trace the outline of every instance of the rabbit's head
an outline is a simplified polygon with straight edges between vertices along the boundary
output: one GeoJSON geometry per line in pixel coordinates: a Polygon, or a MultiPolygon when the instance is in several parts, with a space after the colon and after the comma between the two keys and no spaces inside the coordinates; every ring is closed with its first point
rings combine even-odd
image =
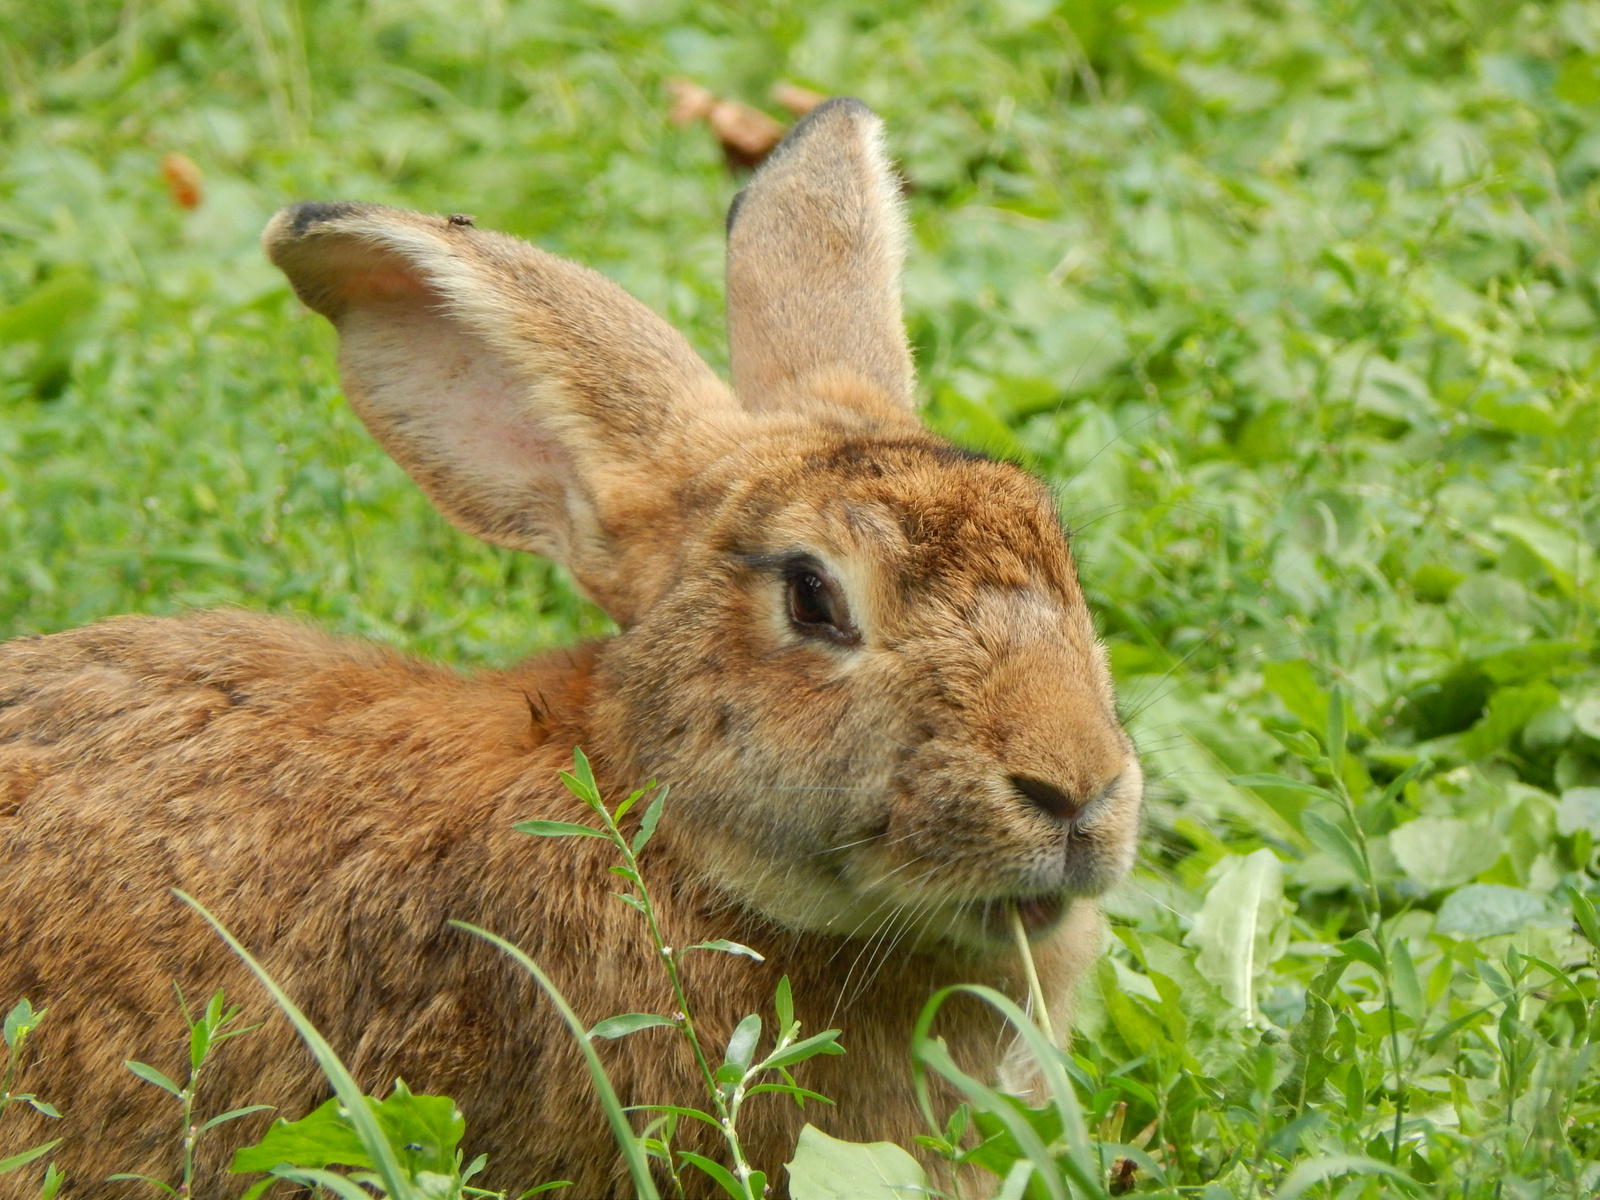
{"type": "Polygon", "coordinates": [[[658,317],[597,274],[466,222],[356,205],[301,205],[278,214],[265,235],[268,251],[304,300],[339,327],[345,390],[369,429],[455,523],[482,539],[554,557],[622,629],[604,650],[588,719],[597,750],[625,773],[650,773],[675,785],[663,833],[721,889],[786,928],[868,934],[894,923],[916,940],[977,948],[1004,945],[1009,903],[1035,935],[1051,929],[1073,898],[1104,892],[1130,865],[1143,783],[1049,490],[1017,467],[952,448],[919,425],[898,293],[903,236],[897,181],[880,148],[879,121],[857,101],[825,103],[795,129],[736,201],[729,218],[728,299],[732,391],[658,317]]]}

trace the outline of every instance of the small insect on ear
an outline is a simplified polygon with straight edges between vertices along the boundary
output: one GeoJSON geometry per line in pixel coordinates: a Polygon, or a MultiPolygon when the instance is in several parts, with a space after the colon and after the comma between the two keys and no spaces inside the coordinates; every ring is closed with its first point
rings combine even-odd
{"type": "Polygon", "coordinates": [[[860,101],[840,97],[820,104],[790,132],[734,203],[729,215],[727,302],[731,365],[736,393],[744,407],[756,411],[801,410],[828,407],[880,424],[913,420],[913,368],[901,313],[900,278],[906,235],[898,180],[882,147],[882,121],[860,101]]]}
{"type": "Polygon", "coordinates": [[[305,302],[339,329],[341,375],[351,404],[374,436],[455,524],[486,541],[548,555],[567,566],[580,586],[621,624],[631,624],[665,588],[683,523],[680,481],[729,438],[744,416],[726,389],[679,335],[641,304],[599,275],[507,236],[480,231],[464,216],[443,218],[355,204],[304,204],[279,212],[263,235],[267,252],[305,302]]]}

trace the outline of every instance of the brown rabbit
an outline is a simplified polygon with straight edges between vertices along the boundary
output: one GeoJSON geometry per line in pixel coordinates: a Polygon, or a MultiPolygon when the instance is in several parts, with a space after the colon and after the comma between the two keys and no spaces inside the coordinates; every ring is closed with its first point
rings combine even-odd
{"type": "MultiPolygon", "coordinates": [[[[517,835],[516,820],[592,818],[555,777],[581,744],[613,799],[653,776],[673,785],[664,820],[643,861],[672,944],[729,936],[765,952],[764,964],[707,952],[687,961],[687,984],[709,1038],[722,1038],[788,974],[806,1027],[842,1026],[848,1054],[805,1064],[799,1081],[836,1099],[833,1109],[763,1095],[745,1111],[752,1156],[782,1190],[781,1165],[806,1119],[845,1139],[910,1141],[922,1128],[911,1091],[907,1044],[914,1017],[934,987],[972,979],[1024,994],[1003,911],[1016,901],[1059,1002],[1098,944],[1094,898],[1122,875],[1133,857],[1142,781],[1049,491],[1020,469],[952,448],[919,425],[898,293],[904,225],[877,118],[858,101],[830,100],[800,123],[732,207],[727,248],[731,391],[658,317],[597,274],[466,222],[352,204],[303,204],[276,215],[265,248],[307,304],[338,327],[344,387],[365,424],[452,521],[480,538],[555,558],[622,629],[614,638],[470,677],[278,619],[229,610],[163,620],[133,617],[0,646],[0,998],[50,1006],[28,1082],[65,1114],[9,1133],[15,1147],[56,1135],[73,1197],[124,1195],[108,1172],[173,1173],[177,1106],[121,1066],[135,1057],[177,1074],[183,1036],[170,985],[201,998],[220,985],[262,1019],[271,1005],[227,948],[168,889],[193,893],[257,953],[375,1094],[395,1081],[457,1098],[497,1188],[568,1178],[584,1198],[631,1191],[572,1039],[539,991],[499,952],[447,924],[460,917],[505,935],[540,960],[586,1020],[673,1007],[640,918],[614,900],[604,844],[517,835]]],[[[283,1019],[223,1048],[201,1092],[207,1113],[263,1101],[296,1118],[329,1094],[322,1076],[283,1019]]],[[[693,1062],[672,1030],[653,1029],[601,1047],[623,1102],[704,1103],[693,1062]]],[[[969,1069],[992,1075],[1006,1042],[986,1011],[953,1003],[940,1030],[969,1069]]],[[[197,1196],[237,1196],[228,1156],[273,1119],[264,1113],[206,1135],[197,1196]]],[[[694,1126],[683,1144],[715,1156],[719,1147],[694,1126]]]]}

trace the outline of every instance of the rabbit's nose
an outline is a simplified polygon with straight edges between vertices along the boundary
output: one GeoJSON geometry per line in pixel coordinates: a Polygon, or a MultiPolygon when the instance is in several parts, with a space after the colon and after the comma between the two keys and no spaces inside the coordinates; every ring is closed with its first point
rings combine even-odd
{"type": "Polygon", "coordinates": [[[1009,781],[1017,793],[1050,816],[1063,821],[1072,819],[1083,807],[1083,800],[1076,799],[1060,788],[1048,782],[1027,776],[1013,775],[1009,781]]]}

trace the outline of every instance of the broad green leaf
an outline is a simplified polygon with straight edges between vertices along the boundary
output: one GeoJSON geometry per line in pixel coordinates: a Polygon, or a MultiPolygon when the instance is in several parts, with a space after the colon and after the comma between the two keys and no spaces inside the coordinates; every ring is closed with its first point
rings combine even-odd
{"type": "Polygon", "coordinates": [[[1389,844],[1400,866],[1415,880],[1430,892],[1459,886],[1494,865],[1505,849],[1504,839],[1491,827],[1451,817],[1424,816],[1394,829],[1388,836],[1389,844]]]}
{"type": "MultiPolygon", "coordinates": [[[[341,1102],[334,1097],[299,1121],[276,1121],[257,1145],[237,1151],[230,1169],[236,1173],[267,1171],[280,1162],[303,1168],[320,1168],[332,1165],[372,1168],[372,1160],[341,1102]]],[[[387,1140],[400,1157],[402,1169],[413,1177],[424,1172],[454,1175],[455,1150],[465,1129],[464,1119],[450,1098],[411,1094],[398,1080],[391,1096],[382,1102],[364,1097],[387,1140]]]]}
{"type": "Polygon", "coordinates": [[[600,1021],[588,1031],[588,1038],[615,1039],[643,1029],[664,1026],[676,1028],[676,1023],[668,1017],[643,1013],[633,1013],[615,1016],[600,1021]]]}
{"type": "Polygon", "coordinates": [[[740,1021],[731,1035],[726,1049],[725,1062],[739,1067],[742,1072],[748,1070],[753,1060],[755,1049],[762,1031],[762,1020],[758,1014],[750,1014],[740,1021]]]}
{"type": "Polygon", "coordinates": [[[1570,836],[1582,828],[1600,840],[1600,787],[1578,787],[1568,789],[1562,793],[1556,812],[1556,828],[1562,836],[1570,836]]]}
{"type": "Polygon", "coordinates": [[[1404,1172],[1391,1165],[1364,1156],[1350,1155],[1334,1155],[1304,1161],[1294,1169],[1274,1195],[1274,1200],[1296,1200],[1322,1182],[1350,1174],[1383,1176],[1392,1180],[1406,1194],[1419,1194],[1424,1190],[1404,1172]]]}
{"type": "Polygon", "coordinates": [[[4,1041],[7,1047],[14,1047],[40,1024],[48,1009],[34,1010],[28,1000],[24,998],[16,1003],[4,1019],[3,1028],[4,1041]]]}
{"type": "Polygon", "coordinates": [[[1522,889],[1498,884],[1474,883],[1465,886],[1447,896],[1440,906],[1435,923],[1435,932],[1466,938],[1484,937],[1512,933],[1531,925],[1555,925],[1564,923],[1563,919],[1553,914],[1542,898],[1522,889]]]}
{"type": "Polygon", "coordinates": [[[1247,856],[1233,856],[1219,864],[1204,903],[1185,941],[1200,950],[1194,965],[1251,1024],[1261,1022],[1255,999],[1255,985],[1287,947],[1289,929],[1284,905],[1282,865],[1271,851],[1263,848],[1247,856]]]}
{"type": "Polygon", "coordinates": [[[1557,528],[1535,517],[1508,515],[1500,515],[1491,519],[1490,526],[1493,530],[1517,541],[1541,563],[1558,588],[1569,598],[1577,598],[1580,587],[1593,588],[1595,573],[1595,559],[1593,550],[1565,529],[1557,528]]]}
{"type": "Polygon", "coordinates": [[[905,1149],[888,1142],[861,1144],[838,1140],[807,1124],[801,1131],[792,1159],[786,1166],[792,1200],[912,1200],[933,1195],[925,1171],[905,1149]]]}
{"type": "Polygon", "coordinates": [[[1262,669],[1263,682],[1268,690],[1278,696],[1288,710],[1325,741],[1329,696],[1317,683],[1309,664],[1300,658],[1292,660],[1266,663],[1262,669]]]}

